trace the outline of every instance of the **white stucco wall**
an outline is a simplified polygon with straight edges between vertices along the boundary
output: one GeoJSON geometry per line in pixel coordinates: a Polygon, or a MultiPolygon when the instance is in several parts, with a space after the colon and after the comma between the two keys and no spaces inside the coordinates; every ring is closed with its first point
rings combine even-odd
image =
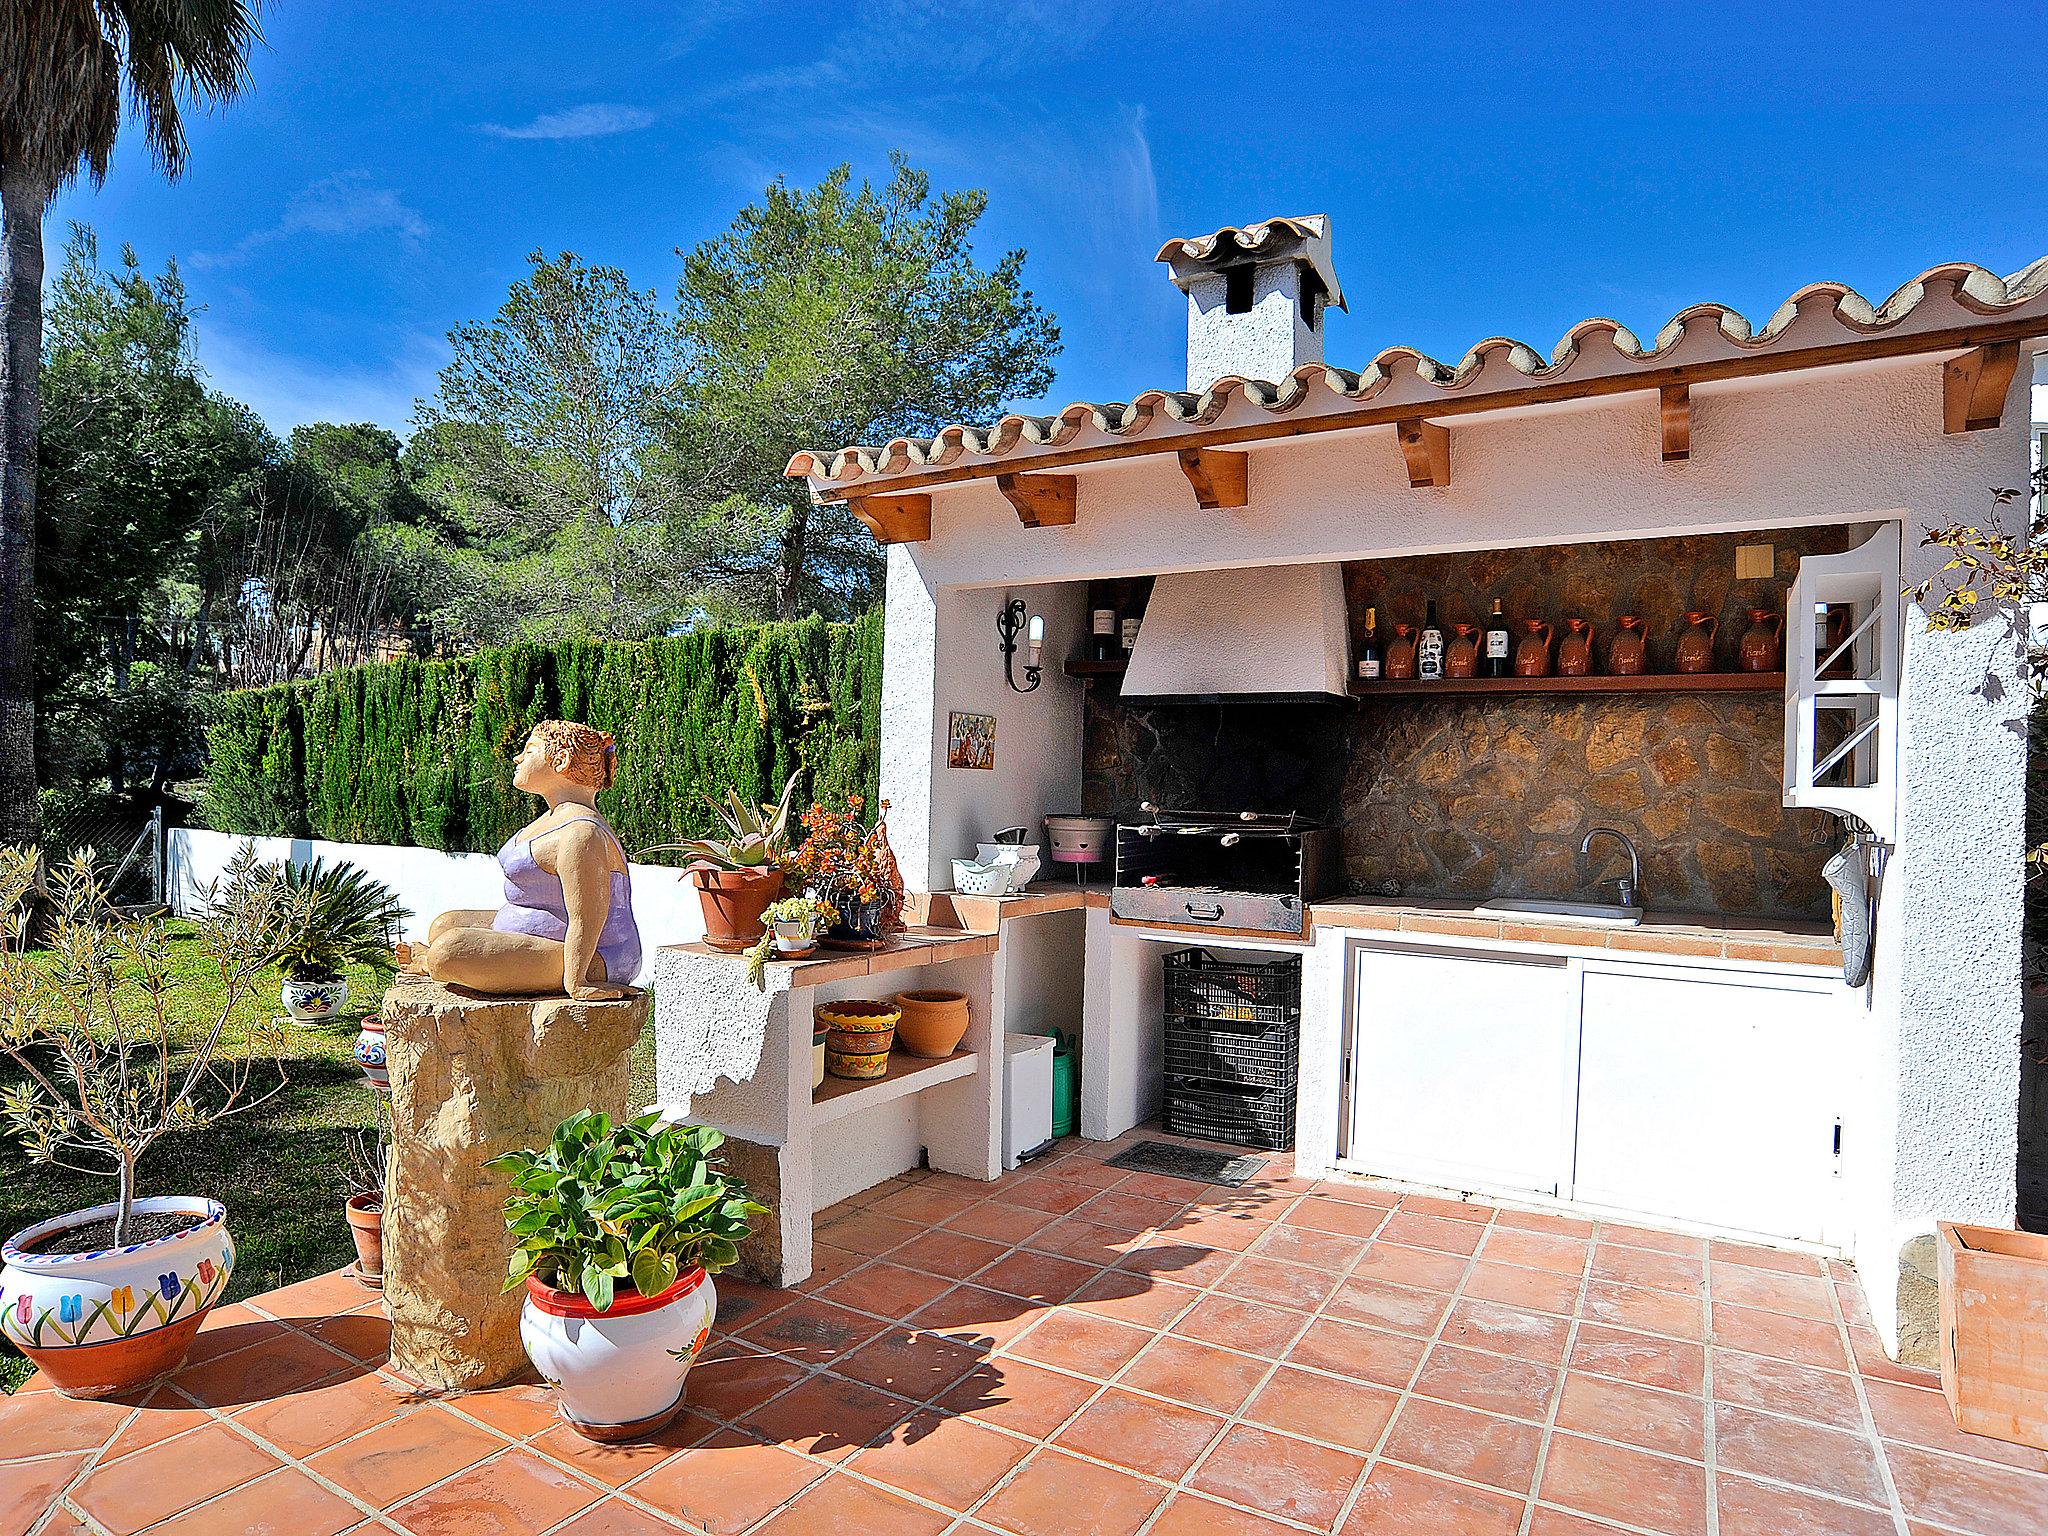
{"type": "MultiPolygon", "coordinates": [[[[941,873],[973,820],[927,745],[994,646],[979,640],[999,596],[1027,585],[1221,567],[1900,518],[1911,581],[1930,568],[1918,534],[1936,521],[1981,514],[1993,486],[2020,484],[2029,462],[2031,365],[2019,371],[2002,428],[1950,436],[1942,432],[1939,356],[1694,386],[1691,459],[1661,462],[1656,396],[1645,393],[1451,420],[1453,481],[1448,488],[1410,489],[1391,426],[1251,444],[1250,506],[1227,513],[1201,512],[1171,455],[1079,466],[1079,515],[1071,528],[1027,529],[988,481],[935,487],[932,539],[891,550],[889,695],[884,771],[891,784],[929,785],[929,868],[941,873]]],[[[1941,1217],[2009,1223],[2014,1216],[2023,752],[2017,672],[1989,633],[1936,637],[1909,616],[1902,691],[1900,845],[1887,882],[1864,1053],[1868,1097],[1843,1163],[1873,1310],[1891,1342],[1895,1301],[1888,1278],[1902,1238],[1941,1217]]],[[[1071,798],[1055,760],[1075,755],[1079,713],[1044,713],[1043,702],[998,734],[998,755],[1026,745],[1047,764],[1003,806],[1009,820],[1027,820],[1071,798]]],[[[1090,942],[1090,992],[1118,982],[1090,942]]],[[[1271,420],[1251,405],[1234,402],[1217,426],[1271,420]]],[[[1078,649],[1068,631],[1047,644],[1055,659],[1078,649]]],[[[901,817],[899,847],[915,837],[901,817]]]]}
{"type": "MultiPolygon", "coordinates": [[[[912,889],[952,889],[951,859],[974,856],[975,845],[1005,825],[1026,824],[1042,839],[1041,818],[1048,812],[1079,810],[1081,786],[1082,684],[1064,675],[1060,667],[1084,645],[1086,593],[1082,587],[1040,587],[1015,593],[1046,618],[1042,682],[1033,693],[1014,693],[1005,681],[994,620],[1012,594],[1000,588],[975,591],[934,590],[907,546],[899,544],[889,552],[882,716],[881,794],[888,802],[892,844],[912,889]],[[996,715],[995,767],[989,770],[946,767],[948,716],[955,710],[996,715]]],[[[1022,638],[1014,675],[1024,682],[1022,638]]]]}

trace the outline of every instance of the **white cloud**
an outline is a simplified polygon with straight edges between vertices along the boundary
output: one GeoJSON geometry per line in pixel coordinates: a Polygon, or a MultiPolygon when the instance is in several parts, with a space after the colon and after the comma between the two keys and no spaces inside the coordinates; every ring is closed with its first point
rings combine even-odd
{"type": "Polygon", "coordinates": [[[416,399],[433,395],[438,372],[450,354],[444,337],[424,332],[401,338],[384,359],[362,363],[331,363],[285,353],[218,323],[208,323],[200,341],[200,361],[213,387],[251,407],[279,437],[299,425],[315,422],[375,423],[403,436],[409,432],[416,399]]]}
{"type": "Polygon", "coordinates": [[[608,103],[588,103],[564,110],[542,114],[521,125],[483,124],[483,131],[498,137],[517,140],[568,140],[608,136],[635,131],[651,125],[656,119],[654,113],[643,109],[608,103]]]}
{"type": "Polygon", "coordinates": [[[223,252],[195,252],[189,264],[200,270],[235,265],[262,247],[306,235],[349,238],[391,234],[410,247],[422,241],[430,228],[423,217],[390,188],[373,185],[363,173],[345,173],[317,180],[293,197],[276,223],[250,233],[223,252]]]}

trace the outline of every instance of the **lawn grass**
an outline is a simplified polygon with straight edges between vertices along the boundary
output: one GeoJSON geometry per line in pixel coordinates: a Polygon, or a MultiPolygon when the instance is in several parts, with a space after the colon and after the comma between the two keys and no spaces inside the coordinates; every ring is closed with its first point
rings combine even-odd
{"type": "MultiPolygon", "coordinates": [[[[138,1171],[138,1195],[203,1195],[223,1201],[239,1253],[225,1302],[263,1292],[352,1262],[355,1253],[341,1209],[349,1189],[349,1138],[376,1123],[380,1104],[351,1054],[362,1016],[374,1010],[383,990],[383,979],[364,967],[349,969],[350,1004],[336,1020],[316,1026],[287,1026],[283,1090],[264,1104],[204,1128],[168,1135],[147,1154],[138,1171]]],[[[29,1162],[17,1141],[0,1135],[0,1236],[45,1218],[115,1199],[114,1181],[29,1162]]],[[[174,923],[172,951],[185,1017],[210,1022],[222,990],[188,924],[174,923]]],[[[653,1040],[649,1029],[635,1047],[630,1104],[643,1105],[652,1099],[653,1040]]],[[[12,1392],[30,1373],[28,1362],[0,1343],[0,1391],[12,1392]]],[[[258,1015],[277,1000],[274,978],[250,1007],[258,1015]]],[[[278,1081],[275,1070],[251,1080],[252,1097],[278,1081]]],[[[12,1083],[22,1074],[0,1060],[0,1082],[12,1083]]]]}

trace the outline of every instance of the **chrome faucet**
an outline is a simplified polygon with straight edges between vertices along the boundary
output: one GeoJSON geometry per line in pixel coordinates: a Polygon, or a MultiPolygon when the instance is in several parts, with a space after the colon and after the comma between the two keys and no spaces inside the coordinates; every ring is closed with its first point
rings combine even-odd
{"type": "Polygon", "coordinates": [[[1639,857],[1632,841],[1622,832],[1611,827],[1599,826],[1588,831],[1580,849],[1582,857],[1588,853],[1595,838],[1604,834],[1618,841],[1627,853],[1631,864],[1630,876],[1616,878],[1618,905],[1624,908],[1635,907],[1641,886],[1641,873],[1639,857]]]}

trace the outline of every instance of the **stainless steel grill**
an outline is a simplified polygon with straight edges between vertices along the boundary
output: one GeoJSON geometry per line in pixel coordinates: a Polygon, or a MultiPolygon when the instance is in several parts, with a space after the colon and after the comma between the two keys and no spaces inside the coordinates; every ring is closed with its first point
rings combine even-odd
{"type": "Polygon", "coordinates": [[[1328,893],[1336,872],[1337,832],[1295,814],[1168,809],[1147,803],[1142,808],[1151,820],[1118,825],[1111,914],[1131,920],[1191,924],[1280,935],[1298,935],[1306,932],[1308,904],[1328,893]]]}

